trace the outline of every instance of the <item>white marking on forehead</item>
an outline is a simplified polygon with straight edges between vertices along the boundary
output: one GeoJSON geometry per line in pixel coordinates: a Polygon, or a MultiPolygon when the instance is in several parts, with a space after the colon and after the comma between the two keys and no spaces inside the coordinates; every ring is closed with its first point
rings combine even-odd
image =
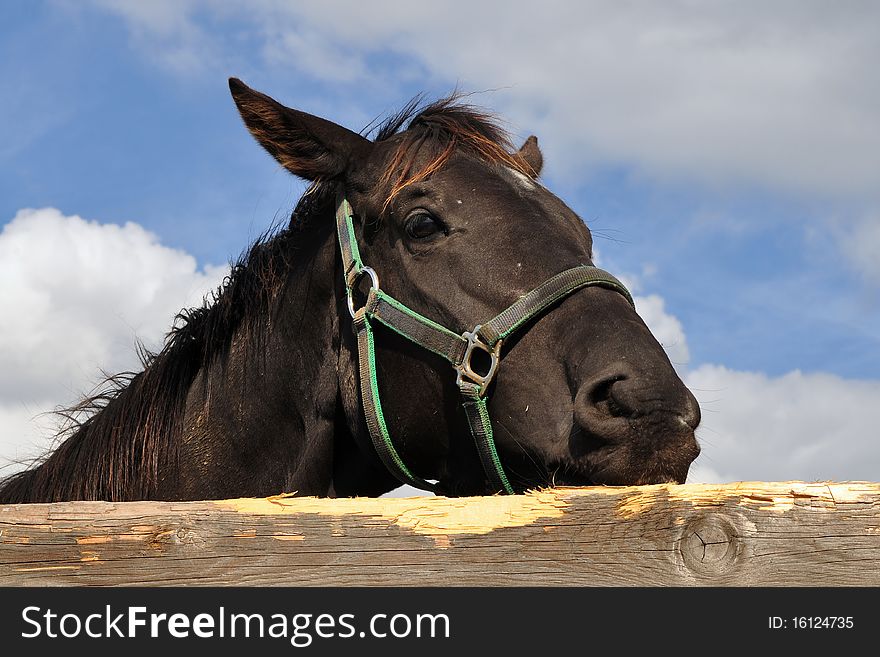
{"type": "Polygon", "coordinates": [[[531,178],[519,171],[510,167],[504,167],[514,178],[520,185],[522,187],[529,191],[537,190],[537,187],[531,178]]]}

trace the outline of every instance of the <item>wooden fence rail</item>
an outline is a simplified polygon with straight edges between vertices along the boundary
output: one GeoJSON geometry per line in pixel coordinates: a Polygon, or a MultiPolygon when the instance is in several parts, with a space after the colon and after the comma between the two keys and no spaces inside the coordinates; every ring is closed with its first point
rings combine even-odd
{"type": "Polygon", "coordinates": [[[0,506],[0,585],[420,585],[649,585],[775,586],[857,585],[880,586],[880,483],[751,482],[723,485],[665,485],[619,488],[558,488],[518,495],[477,498],[329,499],[287,497],[191,502],[78,502],[0,506]]]}

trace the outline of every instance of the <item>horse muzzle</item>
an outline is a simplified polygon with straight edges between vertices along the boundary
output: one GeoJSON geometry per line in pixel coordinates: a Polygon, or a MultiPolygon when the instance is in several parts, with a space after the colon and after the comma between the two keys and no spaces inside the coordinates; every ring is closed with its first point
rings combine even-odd
{"type": "Polygon", "coordinates": [[[672,369],[637,372],[626,361],[614,364],[580,386],[574,401],[574,425],[569,438],[569,449],[577,465],[576,470],[595,484],[618,485],[632,485],[675,482],[684,484],[690,465],[701,452],[694,433],[701,420],[698,402],[672,369]]]}

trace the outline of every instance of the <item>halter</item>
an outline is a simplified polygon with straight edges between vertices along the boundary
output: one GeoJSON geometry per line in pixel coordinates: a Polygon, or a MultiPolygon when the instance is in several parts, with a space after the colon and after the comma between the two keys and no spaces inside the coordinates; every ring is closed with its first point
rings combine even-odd
{"type": "Polygon", "coordinates": [[[400,481],[420,489],[437,492],[437,485],[420,478],[407,468],[394,446],[383,415],[378,388],[372,320],[377,321],[410,341],[442,357],[451,363],[470,430],[488,480],[497,491],[513,495],[514,491],[507,477],[496,450],[487,402],[486,393],[498,370],[503,341],[529,321],[545,312],[552,305],[584,287],[599,286],[618,292],[634,307],[632,297],[624,285],[612,275],[592,265],[582,265],[560,272],[518,299],[495,317],[460,335],[421,315],[382,291],[377,273],[362,262],[355,234],[351,206],[340,192],[336,211],[337,233],[342,259],[348,307],[357,337],[360,386],[367,427],[376,452],[388,470],[400,481]],[[365,275],[370,278],[370,288],[363,306],[355,308],[354,292],[365,275]],[[490,362],[488,369],[477,371],[472,361],[475,351],[483,352],[490,362]]]}

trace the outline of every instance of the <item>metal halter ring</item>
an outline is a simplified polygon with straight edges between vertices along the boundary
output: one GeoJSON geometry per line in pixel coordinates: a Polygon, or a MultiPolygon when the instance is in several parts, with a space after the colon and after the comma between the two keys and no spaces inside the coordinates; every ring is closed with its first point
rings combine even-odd
{"type": "Polygon", "coordinates": [[[364,266],[360,270],[353,272],[350,276],[350,282],[346,289],[348,309],[353,319],[357,311],[354,308],[353,294],[358,282],[365,273],[371,278],[371,286],[370,290],[379,290],[379,281],[377,273],[371,267],[364,266]]]}
{"type": "Polygon", "coordinates": [[[482,326],[478,325],[470,332],[466,331],[461,335],[468,343],[460,365],[453,366],[457,373],[456,384],[460,386],[464,379],[481,387],[479,393],[482,398],[495,375],[499,364],[502,341],[498,340],[492,348],[487,345],[477,335],[482,326]],[[489,368],[484,376],[474,371],[471,365],[472,354],[475,348],[488,354],[491,360],[489,368]]]}

